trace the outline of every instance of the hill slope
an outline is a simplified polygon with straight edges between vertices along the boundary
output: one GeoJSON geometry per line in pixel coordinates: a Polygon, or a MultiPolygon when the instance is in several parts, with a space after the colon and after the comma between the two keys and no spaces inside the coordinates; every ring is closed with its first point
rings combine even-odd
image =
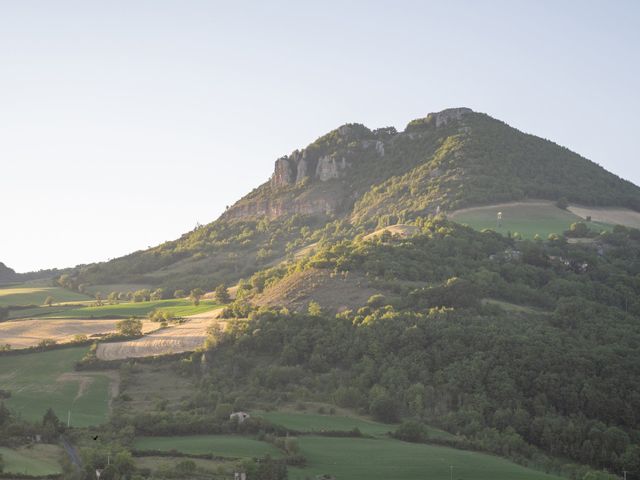
{"type": "Polygon", "coordinates": [[[376,227],[405,222],[441,211],[451,211],[467,206],[533,198],[555,200],[563,197],[581,205],[626,207],[640,211],[640,188],[608,172],[596,164],[554,143],[519,131],[498,120],[466,108],[455,108],[432,114],[409,123],[402,133],[392,127],[373,130],[359,124],[347,124],[323,136],[305,148],[276,160],[272,177],[232,206],[215,222],[183,235],[180,239],[106,263],[76,268],[77,283],[103,283],[134,282],[173,288],[211,287],[222,282],[234,282],[284,258],[296,249],[315,241],[349,238],[360,232],[369,232],[376,227]]]}

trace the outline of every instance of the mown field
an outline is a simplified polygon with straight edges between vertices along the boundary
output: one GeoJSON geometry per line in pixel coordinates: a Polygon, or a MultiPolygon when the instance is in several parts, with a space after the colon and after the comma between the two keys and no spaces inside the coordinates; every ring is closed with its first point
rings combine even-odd
{"type": "MultiPolygon", "coordinates": [[[[562,210],[549,202],[522,202],[469,208],[450,213],[449,218],[459,223],[468,225],[476,230],[491,229],[504,235],[518,233],[524,238],[533,239],[537,233],[545,240],[552,233],[560,234],[569,228],[572,223],[583,221],[581,217],[566,210],[562,210]],[[502,212],[501,227],[497,225],[497,212],[502,212]]],[[[610,224],[596,222],[588,222],[589,227],[596,231],[612,229],[610,224]]]]}
{"type": "Polygon", "coordinates": [[[155,310],[167,311],[177,316],[188,316],[206,312],[219,306],[212,300],[202,300],[198,306],[193,305],[193,303],[185,299],[169,299],[156,301],[140,302],[136,303],[132,302],[122,303],[111,305],[79,307],[61,311],[54,311],[49,317],[64,318],[95,318],[99,317],[106,318],[110,317],[114,318],[123,317],[146,317],[151,312],[155,310]]]}
{"type": "Polygon", "coordinates": [[[30,448],[24,447],[17,449],[11,449],[0,446],[0,453],[4,462],[4,473],[24,474],[34,476],[54,475],[61,473],[61,468],[58,461],[62,453],[60,447],[53,445],[48,445],[40,444],[30,448]]]}
{"type": "Polygon", "coordinates": [[[46,298],[50,296],[53,298],[55,303],[62,302],[85,302],[91,299],[90,297],[58,287],[42,286],[17,286],[0,288],[0,306],[8,306],[43,305],[46,298]]]}
{"type": "Polygon", "coordinates": [[[236,435],[193,435],[191,436],[159,437],[140,437],[135,440],[134,446],[136,450],[175,451],[191,454],[212,454],[216,456],[240,458],[248,458],[264,456],[268,454],[275,458],[282,456],[281,452],[271,444],[257,440],[251,437],[236,435]]]}
{"type": "MultiPolygon", "coordinates": [[[[113,319],[73,319],[39,318],[37,319],[22,319],[0,322],[0,345],[8,344],[13,349],[18,349],[36,346],[43,340],[53,340],[59,343],[65,343],[72,342],[77,334],[89,336],[117,332],[117,323],[121,320],[113,319]]],[[[147,320],[143,320],[143,332],[147,333],[159,328],[160,324],[147,320]]]]}
{"type": "Polygon", "coordinates": [[[302,480],[323,474],[329,474],[338,479],[363,480],[404,480],[447,479],[451,478],[463,480],[549,480],[561,478],[520,466],[499,457],[473,452],[431,445],[408,443],[390,439],[368,439],[304,436],[298,438],[301,453],[306,457],[308,463],[305,468],[289,468],[289,480],[302,480]]]}
{"type": "Polygon", "coordinates": [[[41,419],[47,408],[52,407],[60,419],[66,422],[67,412],[71,409],[71,425],[76,426],[87,426],[103,423],[107,419],[110,379],[109,372],[74,372],[74,364],[83,357],[88,350],[88,347],[73,347],[44,352],[6,356],[0,356],[0,389],[9,390],[12,395],[6,402],[8,406],[26,419],[33,420],[41,419]]]}

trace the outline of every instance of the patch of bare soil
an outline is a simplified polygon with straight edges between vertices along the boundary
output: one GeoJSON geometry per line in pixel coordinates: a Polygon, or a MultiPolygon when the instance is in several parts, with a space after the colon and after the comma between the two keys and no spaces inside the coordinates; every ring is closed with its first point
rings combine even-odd
{"type": "Polygon", "coordinates": [[[253,303],[259,306],[285,306],[290,309],[300,311],[306,309],[310,301],[316,301],[323,308],[336,311],[340,311],[357,308],[363,306],[371,295],[380,292],[368,285],[367,279],[351,272],[346,275],[334,274],[326,270],[314,269],[309,269],[300,272],[296,272],[286,277],[253,299],[253,303]]]}

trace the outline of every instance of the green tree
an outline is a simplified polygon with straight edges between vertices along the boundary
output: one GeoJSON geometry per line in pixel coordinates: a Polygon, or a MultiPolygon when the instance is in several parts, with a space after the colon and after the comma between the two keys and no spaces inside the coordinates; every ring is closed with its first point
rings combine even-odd
{"type": "Polygon", "coordinates": [[[199,288],[196,288],[191,290],[189,298],[193,303],[195,306],[199,305],[201,299],[204,294],[203,290],[199,288]]]}
{"type": "Polygon", "coordinates": [[[54,302],[54,298],[52,296],[47,296],[44,302],[44,305],[48,305],[46,306],[51,307],[54,302]]]}
{"type": "Polygon", "coordinates": [[[386,300],[385,296],[381,294],[375,294],[371,296],[370,296],[367,302],[367,305],[373,308],[377,308],[381,307],[385,304],[386,300]]]}
{"type": "Polygon", "coordinates": [[[138,336],[142,334],[142,321],[134,318],[127,319],[121,320],[115,325],[119,334],[130,336],[138,336]]]}
{"type": "Polygon", "coordinates": [[[312,316],[319,316],[322,314],[322,310],[318,302],[314,301],[310,301],[308,305],[308,314],[312,316]]]}
{"type": "Polygon", "coordinates": [[[224,283],[217,286],[214,292],[214,295],[217,302],[223,304],[229,303],[230,299],[230,296],[227,288],[225,284],[224,283]]]}
{"type": "Polygon", "coordinates": [[[192,460],[184,460],[175,465],[175,472],[183,478],[189,477],[195,473],[196,469],[196,463],[192,460]]]}
{"type": "Polygon", "coordinates": [[[103,304],[103,299],[102,294],[101,292],[97,292],[95,295],[96,304],[99,306],[102,306],[103,304]]]}
{"type": "Polygon", "coordinates": [[[181,289],[178,289],[174,291],[174,298],[179,299],[179,298],[183,298],[186,296],[186,292],[185,291],[181,289]]]}
{"type": "Polygon", "coordinates": [[[114,458],[114,465],[118,471],[120,475],[129,478],[131,474],[135,471],[135,464],[132,456],[130,452],[125,451],[121,451],[116,454],[114,458]]]}
{"type": "Polygon", "coordinates": [[[566,197],[562,197],[557,200],[556,205],[559,208],[565,210],[569,207],[569,202],[567,198],[566,197]]]}
{"type": "Polygon", "coordinates": [[[110,304],[117,304],[119,297],[119,293],[115,291],[113,291],[108,295],[107,299],[110,304]]]}
{"type": "Polygon", "coordinates": [[[164,297],[164,289],[160,288],[158,288],[151,293],[150,299],[156,301],[158,300],[162,300],[164,297]]]}

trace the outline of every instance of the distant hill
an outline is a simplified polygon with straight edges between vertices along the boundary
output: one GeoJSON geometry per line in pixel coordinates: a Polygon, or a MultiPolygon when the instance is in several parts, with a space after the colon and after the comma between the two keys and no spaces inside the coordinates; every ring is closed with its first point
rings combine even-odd
{"type": "Polygon", "coordinates": [[[431,114],[410,122],[401,133],[391,126],[372,130],[361,124],[346,124],[321,137],[307,147],[277,159],[270,179],[234,204],[216,221],[185,234],[179,239],[105,263],[83,266],[73,271],[77,283],[141,283],[161,286],[167,289],[201,287],[210,288],[222,282],[234,282],[260,269],[274,264],[312,242],[344,238],[441,212],[450,212],[463,207],[526,199],[567,200],[581,205],[625,207],[640,211],[640,188],[575,153],[550,141],[521,132],[498,120],[466,108],[454,108],[431,114]]]}
{"type": "Polygon", "coordinates": [[[6,266],[4,263],[0,262],[0,284],[13,282],[17,280],[18,276],[14,270],[6,266]]]}

